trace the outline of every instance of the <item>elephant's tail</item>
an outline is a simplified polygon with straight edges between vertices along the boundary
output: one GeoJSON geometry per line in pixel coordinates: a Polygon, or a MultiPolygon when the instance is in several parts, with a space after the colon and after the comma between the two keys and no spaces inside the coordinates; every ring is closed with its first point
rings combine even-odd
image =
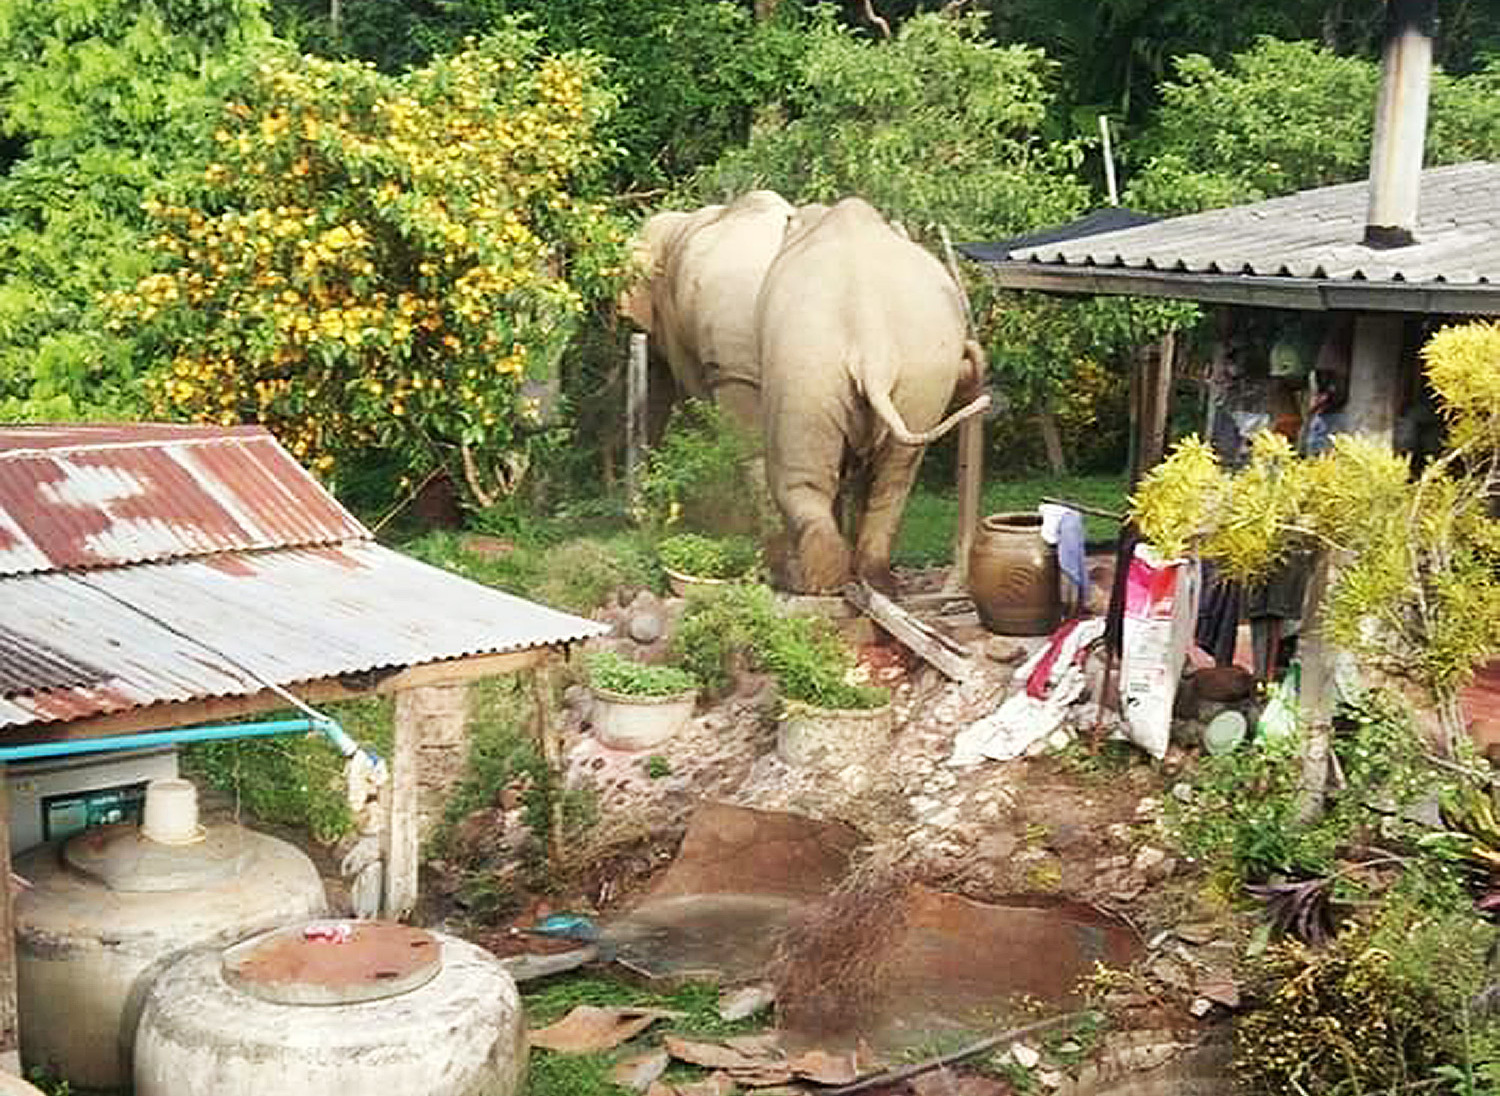
{"type": "Polygon", "coordinates": [[[963,420],[975,414],[985,411],[990,405],[990,396],[986,393],[979,396],[929,430],[915,433],[909,430],[890,398],[890,394],[883,390],[867,391],[867,396],[873,408],[899,443],[912,446],[925,445],[941,437],[963,420]]]}

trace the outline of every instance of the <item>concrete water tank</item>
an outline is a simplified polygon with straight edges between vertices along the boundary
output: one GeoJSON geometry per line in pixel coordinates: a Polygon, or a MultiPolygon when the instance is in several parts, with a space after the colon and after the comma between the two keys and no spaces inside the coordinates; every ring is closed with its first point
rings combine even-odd
{"type": "Polygon", "coordinates": [[[326,896],[315,866],[305,854],[289,843],[230,824],[199,825],[195,789],[188,781],[172,779],[149,783],[143,824],[99,827],[37,848],[15,859],[14,871],[33,884],[14,900],[21,1055],[25,1065],[43,1067],[79,1088],[127,1087],[131,1074],[131,1045],[142,999],[150,983],[172,958],[189,948],[225,945],[268,928],[326,913],[326,896]]]}
{"type": "Polygon", "coordinates": [[[525,1031],[518,991],[500,962],[483,949],[453,937],[387,922],[332,920],[271,931],[222,952],[200,951],[181,957],[151,986],[136,1037],[134,1096],[265,1096],[274,1092],[305,1096],[510,1096],[520,1090],[526,1063],[525,1031]]]}

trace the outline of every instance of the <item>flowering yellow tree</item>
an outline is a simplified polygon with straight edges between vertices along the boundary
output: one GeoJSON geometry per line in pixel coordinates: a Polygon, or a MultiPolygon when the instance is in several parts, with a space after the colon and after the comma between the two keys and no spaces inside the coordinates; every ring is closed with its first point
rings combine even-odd
{"type": "Polygon", "coordinates": [[[361,63],[280,57],[261,64],[242,100],[228,104],[199,200],[183,205],[150,204],[160,269],[111,302],[118,323],[143,326],[160,361],[145,381],[157,412],[206,421],[264,423],[321,473],[337,476],[362,453],[394,450],[409,475],[445,467],[482,505],[521,482],[543,415],[539,400],[589,300],[608,295],[621,271],[624,231],[601,203],[584,197],[606,154],[596,131],[615,104],[594,60],[586,54],[544,55],[533,33],[508,27],[461,52],[395,79],[361,63]]]}

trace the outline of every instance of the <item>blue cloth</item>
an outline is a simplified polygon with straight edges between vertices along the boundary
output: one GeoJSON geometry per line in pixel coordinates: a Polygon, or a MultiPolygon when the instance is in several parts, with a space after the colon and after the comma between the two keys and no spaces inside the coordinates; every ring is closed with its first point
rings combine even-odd
{"type": "Polygon", "coordinates": [[[1040,505],[1039,510],[1043,523],[1042,538],[1056,546],[1059,567],[1063,575],[1071,581],[1078,592],[1080,602],[1086,597],[1088,580],[1085,556],[1084,524],[1080,513],[1070,508],[1048,503],[1040,505]]]}

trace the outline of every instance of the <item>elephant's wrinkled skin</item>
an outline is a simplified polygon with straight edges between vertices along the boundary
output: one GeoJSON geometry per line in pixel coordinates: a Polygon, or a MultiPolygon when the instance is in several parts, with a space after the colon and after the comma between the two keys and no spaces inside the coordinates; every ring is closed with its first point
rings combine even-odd
{"type": "Polygon", "coordinates": [[[759,371],[753,327],[755,304],[763,277],[781,247],[794,208],[773,191],[759,190],[746,193],[727,206],[711,205],[692,212],[659,212],[646,222],[636,242],[636,258],[645,275],[622,297],[621,310],[652,337],[652,342],[669,364],[680,391],[691,398],[713,398],[744,430],[760,434],[759,371]]]}
{"type": "Polygon", "coordinates": [[[854,574],[880,588],[891,589],[890,548],[925,445],[990,402],[982,394],[946,420],[942,416],[957,392],[968,398],[983,385],[984,351],[967,336],[966,312],[960,290],[938,260],[891,228],[875,209],[860,199],[846,199],[793,233],[765,276],[756,312],[768,483],[785,523],[793,558],[786,580],[805,593],[837,590],[854,574]],[[834,510],[846,457],[851,459],[860,483],[856,545],[852,554],[837,525],[834,510]]]}

